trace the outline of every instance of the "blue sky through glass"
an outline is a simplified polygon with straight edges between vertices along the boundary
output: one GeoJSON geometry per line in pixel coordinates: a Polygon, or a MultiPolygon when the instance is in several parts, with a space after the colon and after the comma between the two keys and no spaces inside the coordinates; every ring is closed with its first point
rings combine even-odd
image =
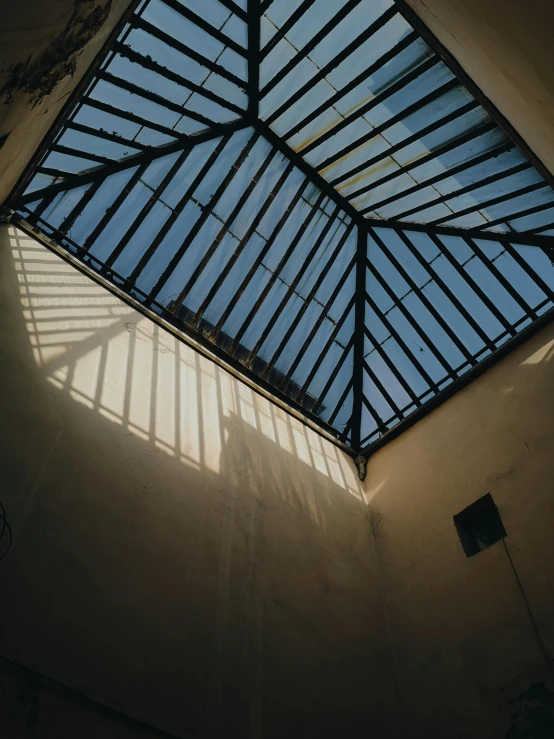
{"type": "Polygon", "coordinates": [[[357,449],[372,443],[421,408],[553,308],[554,272],[549,252],[554,220],[554,191],[428,44],[414,31],[391,0],[276,0],[262,5],[231,0],[144,0],[116,37],[81,97],[75,101],[13,206],[27,227],[41,232],[140,303],[204,345],[334,435],[357,449]]]}

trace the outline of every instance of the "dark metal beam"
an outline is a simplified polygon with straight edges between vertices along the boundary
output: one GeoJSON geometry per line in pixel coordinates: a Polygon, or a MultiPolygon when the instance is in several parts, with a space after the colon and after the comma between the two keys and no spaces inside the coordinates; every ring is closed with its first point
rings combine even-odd
{"type": "MultiPolygon", "coordinates": [[[[127,199],[146,171],[150,164],[148,161],[143,161],[136,169],[120,192],[113,200],[106,210],[82,245],[84,251],[88,251],[111,221],[116,213],[124,204],[127,199]]],[[[105,181],[106,180],[102,180],[102,185],[105,181]]]]}
{"type": "Polygon", "coordinates": [[[123,43],[119,43],[114,46],[115,52],[142,67],[148,69],[173,82],[187,89],[204,97],[209,100],[242,116],[245,112],[238,106],[222,98],[214,93],[205,86],[197,84],[188,80],[183,76],[172,71],[151,59],[142,55],[123,43]]]}
{"type": "Polygon", "coordinates": [[[159,202],[168,186],[172,183],[175,176],[184,164],[190,154],[190,150],[184,150],[177,158],[159,185],[152,194],[148,201],[137,215],[134,221],[105,261],[105,266],[106,270],[110,270],[118,258],[142,225],[153,208],[155,204],[159,202]]]}
{"type": "Polygon", "coordinates": [[[504,248],[508,254],[517,264],[536,284],[544,293],[550,299],[554,300],[554,290],[542,279],[541,275],[531,268],[528,263],[524,260],[516,249],[509,243],[504,243],[504,248]]]}
{"type": "Polygon", "coordinates": [[[551,323],[554,318],[554,309],[550,308],[548,312],[538,317],[535,321],[515,335],[511,340],[503,344],[491,354],[481,360],[473,367],[464,374],[460,375],[457,379],[428,399],[417,409],[375,441],[364,448],[362,454],[367,457],[411,427],[463,388],[472,382],[528,340],[534,335],[551,323]]]}
{"type": "Polygon", "coordinates": [[[367,220],[339,193],[304,160],[302,156],[290,147],[262,120],[258,119],[255,124],[260,133],[274,146],[280,150],[288,159],[292,161],[297,168],[306,175],[317,188],[338,205],[351,217],[359,224],[367,223],[367,220]]]}
{"type": "Polygon", "coordinates": [[[348,0],[343,6],[304,46],[289,62],[282,67],[260,91],[260,98],[263,98],[280,82],[331,32],[362,0],[348,0]]]}
{"type": "Polygon", "coordinates": [[[430,280],[436,283],[441,290],[483,342],[491,351],[495,348],[493,343],[481,327],[451,289],[446,284],[433,266],[433,261],[427,262],[420,253],[414,246],[405,231],[399,228],[395,233],[400,238],[411,254],[419,263],[429,276],[430,280]]]}
{"type": "MultiPolygon", "coordinates": [[[[512,222],[543,211],[545,210],[554,209],[554,200],[525,208],[521,210],[516,210],[510,214],[493,220],[474,228],[469,229],[474,236],[477,233],[481,234],[482,229],[489,229],[495,226],[504,224],[508,225],[512,222]]],[[[549,186],[543,183],[543,187],[548,187],[549,186]]],[[[506,198],[507,201],[512,198],[506,198]]]]}
{"type": "Polygon", "coordinates": [[[180,321],[161,304],[154,302],[150,308],[146,306],[149,296],[136,287],[129,284],[129,280],[113,271],[110,281],[103,279],[91,261],[85,263],[81,258],[81,248],[75,243],[71,244],[73,254],[79,256],[78,260],[69,253],[61,249],[45,235],[31,227],[25,219],[17,215],[12,220],[16,226],[46,246],[87,276],[95,280],[101,279],[104,287],[133,308],[171,332],[184,343],[194,342],[192,346],[204,353],[238,378],[244,378],[254,389],[258,387],[261,391],[274,398],[281,407],[292,409],[298,417],[306,419],[311,426],[321,430],[347,453],[354,456],[354,451],[337,440],[338,432],[330,424],[244,366],[232,356],[207,339],[203,334],[188,327],[180,321]]]}
{"type": "Polygon", "coordinates": [[[384,341],[380,343],[378,341],[367,325],[364,325],[364,333],[370,342],[373,348],[371,352],[364,353],[364,362],[374,351],[378,354],[386,365],[389,370],[394,376],[399,384],[403,389],[411,400],[411,405],[420,406],[421,402],[411,387],[399,371],[396,365],[391,359],[383,347],[386,342],[391,338],[390,336],[384,341]]]}
{"type": "MultiPolygon", "coordinates": [[[[318,197],[304,222],[300,226],[274,271],[272,275],[266,284],[246,317],[239,328],[233,339],[231,346],[234,350],[235,345],[239,343],[247,329],[261,307],[279,274],[287,263],[300,241],[302,237],[314,219],[316,215],[320,215],[320,207],[325,197],[322,192],[318,197]]],[[[249,359],[254,359],[252,351],[249,359]]]]}
{"type": "Polygon", "coordinates": [[[69,214],[65,218],[57,229],[56,236],[59,234],[62,237],[69,232],[77,219],[101,187],[103,182],[99,181],[90,185],[69,214]]]}
{"type": "Polygon", "coordinates": [[[136,95],[167,109],[179,114],[186,116],[199,123],[207,127],[212,127],[219,124],[204,116],[184,107],[184,105],[175,103],[161,96],[135,84],[116,76],[105,70],[98,71],[98,78],[107,82],[134,95],[136,95]]]}
{"type": "MultiPolygon", "coordinates": [[[[158,123],[126,110],[123,110],[114,106],[95,99],[89,96],[83,102],[81,107],[89,107],[107,113],[123,120],[135,123],[145,129],[156,131],[174,139],[182,141],[187,141],[189,136],[176,131],[169,127],[158,123]]],[[[149,146],[144,150],[153,148],[149,146]]]]}
{"type": "MultiPolygon", "coordinates": [[[[338,414],[343,406],[350,391],[352,383],[350,381],[345,388],[333,412],[327,421],[334,427],[334,423],[338,414]]],[[[351,419],[349,419],[347,423],[343,425],[344,427],[342,432],[338,436],[339,441],[346,442],[348,441],[348,436],[351,430],[351,419]]]]}
{"type": "MultiPolygon", "coordinates": [[[[169,263],[151,291],[149,300],[155,300],[167,280],[173,272],[204,224],[212,214],[213,210],[236,175],[240,167],[250,152],[258,138],[258,134],[255,132],[241,152],[231,167],[229,171],[215,190],[206,206],[202,209],[201,214],[180,246],[176,251],[169,263]]],[[[178,302],[175,307],[178,308],[178,302]]]]}
{"type": "Polygon", "coordinates": [[[166,5],[176,12],[181,15],[194,24],[200,29],[207,33],[222,44],[243,57],[247,58],[247,51],[236,42],[214,26],[203,19],[201,15],[196,14],[185,5],[177,0],[160,0],[166,5]]]}
{"type": "Polygon", "coordinates": [[[147,150],[114,162],[110,164],[97,167],[76,175],[70,175],[62,181],[25,195],[20,198],[19,202],[23,204],[36,201],[42,197],[46,197],[51,194],[69,190],[100,179],[106,179],[109,175],[138,166],[146,162],[150,163],[156,159],[186,149],[193,148],[195,145],[228,135],[236,131],[246,128],[250,125],[248,121],[238,120],[228,124],[220,124],[207,131],[192,136],[188,136],[174,143],[156,147],[151,147],[147,150]]]}
{"type": "MultiPolygon", "coordinates": [[[[350,380],[346,386],[336,405],[334,410],[327,422],[333,427],[337,416],[344,404],[352,386],[352,381],[350,380]]],[[[340,441],[346,442],[350,431],[351,431],[352,420],[351,417],[344,426],[343,430],[338,437],[340,441]]]]}
{"type": "MultiPolygon", "coordinates": [[[[400,335],[395,329],[388,319],[387,315],[381,311],[371,296],[370,292],[366,292],[365,298],[371,309],[376,315],[404,353],[408,360],[414,367],[431,391],[435,392],[439,391],[437,385],[430,376],[418,359],[413,351],[409,349],[407,345],[400,335]]],[[[370,264],[369,260],[366,260],[366,266],[376,278],[375,272],[370,264]]],[[[377,279],[378,282],[382,285],[381,280],[377,279]]]]}
{"type": "Polygon", "coordinates": [[[111,164],[111,160],[107,157],[98,155],[84,151],[79,150],[60,144],[55,144],[51,147],[51,151],[61,153],[69,156],[103,164],[111,164]]]}
{"type": "MultiPolygon", "coordinates": [[[[443,368],[449,377],[455,377],[455,371],[451,364],[438,348],[435,343],[426,333],[418,323],[404,304],[402,299],[396,295],[389,284],[377,270],[373,267],[368,256],[367,264],[370,271],[387,294],[389,298],[418,336],[423,343],[443,368]]],[[[426,371],[424,377],[431,387],[435,387],[435,384],[426,371]]],[[[371,236],[379,243],[376,233],[371,236]]]]}
{"type": "Polygon", "coordinates": [[[248,20],[248,14],[232,0],[219,0],[219,2],[245,22],[249,21],[248,20]]]}
{"type": "MultiPolygon", "coordinates": [[[[394,414],[394,418],[403,418],[402,411],[398,408],[377,376],[365,361],[363,361],[363,370],[368,376],[387,403],[394,414]]],[[[362,406],[365,406],[376,423],[379,430],[383,433],[387,431],[387,425],[374,407],[369,401],[365,393],[362,393],[361,399],[362,401],[362,406]]],[[[356,447],[361,451],[360,446],[356,447]]]]}
{"type": "Polygon", "coordinates": [[[478,297],[504,328],[508,334],[515,337],[516,333],[514,328],[506,319],[494,303],[484,291],[464,268],[465,265],[460,264],[442,242],[437,234],[430,232],[429,236],[436,247],[449,263],[458,273],[460,277],[464,280],[478,297]]]}
{"type": "MultiPolygon", "coordinates": [[[[491,241],[502,244],[507,243],[538,247],[548,250],[554,249],[554,236],[536,236],[532,233],[505,232],[499,233],[488,231],[470,232],[470,229],[444,226],[433,227],[426,224],[408,222],[402,225],[407,232],[411,231],[425,233],[431,236],[452,236],[460,238],[470,235],[486,241],[491,241]]],[[[367,226],[373,228],[398,229],[399,221],[392,221],[372,219],[366,219],[367,226]]]]}
{"type": "MultiPolygon", "coordinates": [[[[409,34],[391,49],[380,57],[371,65],[328,99],[307,115],[285,133],[283,134],[282,139],[287,140],[299,132],[306,126],[327,110],[335,106],[337,102],[365,80],[373,74],[391,61],[417,40],[418,36],[415,31],[409,34]]],[[[296,92],[279,108],[270,116],[265,120],[268,124],[272,123],[275,119],[291,105],[295,102],[296,92]]],[[[309,90],[305,86],[299,89],[304,94],[309,90]]],[[[309,82],[318,81],[315,77],[309,82]]]]}
{"type": "MultiPolygon", "coordinates": [[[[524,236],[528,234],[532,234],[537,236],[541,234],[546,231],[554,229],[554,222],[549,222],[551,223],[541,225],[539,228],[530,229],[521,232],[521,235],[524,236]]],[[[554,249],[554,241],[549,248],[550,250],[554,249]]],[[[554,238],[554,237],[550,236],[547,238],[554,238]]]]}
{"type": "MultiPolygon", "coordinates": [[[[72,176],[72,173],[56,168],[47,167],[43,166],[39,166],[36,171],[41,174],[52,177],[57,178],[66,178],[72,176]]],[[[31,198],[29,202],[34,202],[37,198],[31,198]]],[[[35,192],[41,192],[40,190],[35,192]]]]}
{"type": "Polygon", "coordinates": [[[228,304],[211,333],[209,337],[213,341],[233,311],[242,295],[266,256],[286,224],[311,181],[306,177],[296,192],[282,214],[272,233],[252,264],[248,272],[237,289],[235,295],[231,297],[228,304]]]}
{"type": "MultiPolygon", "coordinates": [[[[340,52],[327,64],[322,67],[308,82],[303,85],[286,100],[276,111],[266,118],[266,122],[270,124],[276,120],[284,111],[288,109],[299,100],[327,75],[359,48],[362,44],[370,38],[397,14],[396,8],[391,7],[340,52]]],[[[379,61],[379,67],[375,63],[365,71],[365,78],[371,75],[371,69],[375,68],[379,69],[383,63],[383,56],[379,61]]],[[[326,101],[324,109],[328,109],[333,105],[326,101]]],[[[311,6],[314,0],[307,0],[311,6]]],[[[265,54],[269,44],[263,49],[265,54]]],[[[281,27],[279,34],[284,30],[281,27]]],[[[340,92],[344,94],[342,90],[340,92]]]]}
{"type": "MultiPolygon", "coordinates": [[[[274,351],[268,363],[264,374],[267,376],[275,365],[298,326],[309,306],[313,305],[317,293],[334,264],[337,258],[344,247],[354,227],[354,223],[352,222],[346,226],[342,235],[332,253],[321,270],[308,295],[303,300],[301,308],[295,315],[290,317],[290,326],[274,351]]],[[[320,326],[327,316],[322,309],[320,316],[314,323],[316,327],[320,326]]],[[[287,375],[291,372],[289,368],[287,375]]]]}
{"type": "Polygon", "coordinates": [[[381,208],[410,196],[447,178],[454,177],[459,174],[514,149],[515,147],[512,142],[507,142],[484,153],[463,162],[450,170],[446,170],[426,180],[419,182],[408,188],[396,192],[358,211],[363,215],[377,211],[381,208]]]}
{"type": "Polygon", "coordinates": [[[132,23],[133,27],[144,31],[206,68],[218,75],[232,82],[242,89],[246,90],[246,83],[223,66],[209,59],[163,31],[139,16],[133,16],[132,23]]]}
{"type": "MultiPolygon", "coordinates": [[[[374,108],[383,103],[394,94],[402,90],[428,71],[439,62],[438,57],[433,56],[427,59],[380,93],[374,96],[364,105],[358,108],[350,115],[344,118],[337,124],[320,135],[300,150],[303,156],[316,148],[329,139],[335,136],[354,122],[365,115],[374,108]]],[[[314,169],[319,171],[361,145],[366,142],[366,137],[361,137],[318,164],[314,165],[314,169]]],[[[411,112],[419,109],[422,101],[418,101],[410,108],[386,121],[385,128],[380,127],[378,133],[402,119],[411,112]]],[[[458,81],[450,80],[447,87],[439,88],[439,91],[434,90],[423,99],[423,104],[434,100],[436,96],[442,94],[456,85],[458,81]]],[[[377,134],[372,129],[368,134],[367,142],[377,134]]]]}
{"type": "MultiPolygon", "coordinates": [[[[206,244],[202,257],[194,271],[190,274],[184,286],[175,300],[171,311],[176,312],[184,302],[188,294],[205,269],[217,250],[225,236],[229,233],[233,224],[246,205],[250,196],[258,183],[271,164],[277,152],[277,149],[272,149],[264,159],[249,183],[245,188],[233,209],[222,225],[215,238],[209,246],[206,244]]],[[[196,315],[196,323],[200,320],[200,316],[196,315]]]]}
{"type": "Polygon", "coordinates": [[[380,433],[386,433],[387,427],[375,409],[371,405],[367,399],[365,395],[362,395],[362,411],[364,406],[365,406],[372,417],[380,433]]]}
{"type": "Polygon", "coordinates": [[[247,88],[248,100],[248,114],[253,121],[259,117],[260,86],[260,70],[261,58],[260,43],[260,26],[261,22],[260,15],[260,0],[247,0],[248,18],[248,84],[247,88]]]}
{"type": "MultiPolygon", "coordinates": [[[[297,354],[279,387],[283,387],[291,379],[299,364],[305,356],[308,349],[325,320],[330,320],[329,316],[329,312],[350,274],[356,263],[357,254],[355,254],[350,262],[345,269],[338,282],[321,311],[321,319],[315,322],[297,354]]],[[[334,256],[330,261],[330,268],[334,262],[334,256]]]]}
{"type": "MultiPolygon", "coordinates": [[[[531,168],[531,164],[526,161],[515,166],[497,173],[478,181],[473,182],[466,186],[443,195],[397,214],[390,220],[401,221],[406,218],[419,212],[443,203],[450,207],[450,201],[468,193],[510,177],[531,168]]],[[[476,204],[475,209],[480,209],[481,204],[476,204]]]]}
{"type": "Polygon", "coordinates": [[[366,271],[367,247],[367,232],[358,228],[357,237],[356,267],[355,308],[354,339],[353,374],[352,441],[352,446],[355,450],[359,450],[361,446],[362,401],[364,394],[363,386],[365,333],[364,335],[365,317],[366,271]]]}
{"type": "Polygon", "coordinates": [[[192,324],[194,328],[197,325],[213,300],[250,240],[269,208],[287,180],[293,169],[292,163],[289,163],[274,187],[256,214],[246,232],[222,269],[198,310],[196,312],[192,324]]]}
{"type": "MultiPolygon", "coordinates": [[[[318,355],[317,359],[306,378],[302,386],[297,392],[295,398],[301,398],[307,393],[310,385],[327,355],[333,343],[337,343],[336,338],[352,311],[355,305],[355,296],[353,295],[333,329],[324,346],[318,355]]],[[[319,398],[323,401],[324,395],[329,389],[353,344],[354,336],[352,335],[344,349],[341,360],[337,363],[329,380],[328,384],[319,398]]]]}
{"type": "Polygon", "coordinates": [[[315,0],[303,0],[300,4],[283,24],[275,33],[271,39],[263,48],[260,55],[260,63],[286,35],[296,23],[307,11],[310,7],[314,4],[315,0]]]}
{"type": "MultiPolygon", "coordinates": [[[[447,215],[431,221],[430,220],[429,225],[438,225],[486,209],[498,204],[510,203],[509,201],[520,196],[531,193],[537,190],[549,187],[544,181],[541,181],[527,186],[511,193],[504,193],[501,195],[473,205],[460,211],[454,211],[447,215]]],[[[470,228],[470,231],[485,229],[496,224],[492,221],[486,221],[480,227],[470,228]]],[[[506,223],[506,218],[501,219],[497,219],[496,223],[506,223]]],[[[514,216],[510,216],[508,220],[513,220],[514,216]]],[[[554,206],[554,202],[550,205],[554,206]]]]}
{"type": "MultiPolygon", "coordinates": [[[[358,174],[391,157],[397,152],[431,134],[475,109],[478,105],[475,100],[470,102],[428,125],[380,153],[342,174],[330,182],[334,186],[358,174]]],[[[406,110],[402,113],[378,127],[359,139],[357,139],[316,167],[318,171],[327,167],[377,136],[405,118],[406,110]]],[[[414,104],[408,112],[409,114],[421,109],[430,101],[436,99],[457,86],[457,80],[451,80],[439,89],[421,99],[414,104]]]]}
{"type": "Polygon", "coordinates": [[[498,125],[516,145],[550,186],[554,188],[554,176],[543,163],[508,120],[467,73],[462,66],[426,25],[419,16],[408,4],[406,0],[394,0],[396,5],[409,24],[414,28],[440,57],[447,66],[491,116],[498,125]]]}
{"type": "Polygon", "coordinates": [[[350,201],[379,187],[445,154],[458,148],[482,135],[491,131],[496,127],[493,121],[491,121],[474,128],[463,135],[439,146],[428,154],[420,158],[414,160],[405,165],[401,166],[395,171],[385,176],[346,195],[346,199],[350,201]]]}
{"type": "Polygon", "coordinates": [[[184,192],[171,214],[154,239],[145,251],[133,270],[129,278],[130,284],[135,284],[151,259],[173,226],[198,187],[216,163],[220,155],[230,140],[231,134],[221,138],[219,142],[189,186],[184,192]]]}
{"type": "MultiPolygon", "coordinates": [[[[246,361],[247,365],[251,366],[266,340],[270,335],[276,324],[296,290],[301,280],[334,226],[338,229],[339,223],[340,208],[337,206],[326,222],[312,247],[299,266],[294,277],[277,307],[271,313],[271,308],[268,322],[250,353],[246,361]]],[[[275,277],[279,277],[280,270],[276,270],[275,277]]]]}
{"type": "MultiPolygon", "coordinates": [[[[435,307],[422,289],[419,289],[417,285],[409,273],[397,258],[393,252],[378,235],[373,229],[371,235],[378,247],[413,293],[460,352],[470,364],[475,364],[476,361],[471,353],[465,345],[452,329],[447,321],[435,307]]],[[[429,344],[431,338],[424,334],[425,341],[429,344]]]]}
{"type": "Polygon", "coordinates": [[[93,128],[77,122],[73,120],[69,120],[66,125],[66,128],[72,130],[97,138],[119,144],[124,147],[133,148],[139,151],[145,151],[151,149],[151,146],[143,144],[134,140],[123,137],[118,134],[108,132],[101,129],[93,128]]]}
{"type": "Polygon", "coordinates": [[[523,312],[532,320],[536,320],[537,316],[535,311],[520,294],[516,291],[508,280],[504,276],[500,270],[496,267],[494,259],[485,258],[475,241],[469,237],[465,237],[464,241],[478,258],[492,274],[505,290],[520,307],[523,312]]]}
{"type": "MultiPolygon", "coordinates": [[[[339,360],[335,366],[324,387],[318,399],[317,409],[321,409],[327,396],[346,360],[348,358],[352,351],[354,340],[354,336],[352,336],[346,346],[339,360]]],[[[307,383],[305,383],[306,390],[308,386],[307,383]]],[[[351,380],[347,382],[350,384],[351,380]]]]}

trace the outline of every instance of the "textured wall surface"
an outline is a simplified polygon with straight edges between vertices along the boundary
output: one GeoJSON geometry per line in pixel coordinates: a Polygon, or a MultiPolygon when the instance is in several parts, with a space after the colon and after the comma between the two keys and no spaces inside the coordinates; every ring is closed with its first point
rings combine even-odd
{"type": "Polygon", "coordinates": [[[114,27],[132,0],[5,0],[0,0],[0,205],[5,200],[73,90],[93,60],[114,27]]]}
{"type": "MultiPolygon", "coordinates": [[[[368,509],[351,460],[320,436],[141,315],[29,237],[7,226],[0,228],[0,384],[2,388],[0,494],[14,532],[13,548],[0,565],[0,619],[0,656],[12,658],[109,706],[180,736],[219,737],[366,737],[370,725],[379,737],[388,737],[387,716],[394,722],[395,691],[368,509]]],[[[10,704],[0,702],[0,736],[29,713],[39,736],[74,739],[76,730],[49,734],[58,707],[46,696],[49,712],[35,715],[20,704],[12,719],[10,704]]]]}
{"type": "Polygon", "coordinates": [[[554,686],[551,656],[554,652],[554,455],[554,324],[549,326],[370,459],[366,484],[402,701],[411,738],[488,739],[554,736],[554,686]],[[506,547],[500,542],[467,559],[453,523],[453,516],[490,491],[507,530],[506,547]],[[508,554],[511,558],[548,657],[543,654],[508,554]]]}

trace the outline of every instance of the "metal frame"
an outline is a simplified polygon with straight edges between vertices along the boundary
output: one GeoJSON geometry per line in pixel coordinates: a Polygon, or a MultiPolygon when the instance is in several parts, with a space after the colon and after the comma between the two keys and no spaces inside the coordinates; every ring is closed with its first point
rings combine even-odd
{"type": "Polygon", "coordinates": [[[77,248],[74,255],[31,226],[23,218],[15,218],[13,222],[23,231],[41,243],[84,274],[99,282],[107,290],[132,307],[217,364],[235,377],[246,383],[251,389],[268,398],[321,434],[351,456],[355,455],[354,450],[338,438],[336,431],[331,425],[326,423],[274,386],[260,379],[255,373],[245,369],[239,362],[208,340],[200,333],[190,329],[183,330],[182,324],[175,320],[174,316],[162,306],[154,306],[158,312],[145,308],[143,303],[125,289],[125,280],[120,277],[121,285],[111,280],[107,280],[93,262],[85,262],[77,256],[77,248]]]}
{"type": "Polygon", "coordinates": [[[78,257],[86,268],[124,291],[152,316],[158,316],[192,338],[238,372],[336,438],[354,453],[366,455],[400,432],[508,352],[549,319],[553,312],[540,313],[554,302],[553,288],[522,258],[513,245],[533,246],[549,256],[554,253],[554,237],[542,234],[554,227],[554,200],[515,206],[511,221],[552,210],[552,222],[519,232],[501,233],[487,230],[507,223],[504,215],[469,229],[448,225],[450,221],[553,187],[554,178],[406,3],[398,0],[265,118],[260,113],[260,105],[362,1],[347,1],[270,80],[260,85],[260,67],[317,0],[304,0],[265,46],[261,47],[260,18],[271,6],[271,0],[248,0],[245,11],[232,0],[220,0],[223,7],[247,25],[247,48],[176,0],[162,0],[166,6],[227,50],[246,60],[247,79],[142,16],[149,3],[137,0],[130,8],[46,138],[9,199],[17,223],[78,257]],[[362,72],[280,135],[272,127],[277,120],[392,20],[400,12],[414,28],[362,72]],[[287,142],[372,75],[398,58],[423,36],[431,48],[426,58],[344,119],[296,152],[287,142]],[[441,64],[445,64],[456,75],[314,165],[305,158],[346,128],[441,64]],[[461,82],[474,97],[379,153],[329,179],[325,170],[459,86],[461,82]],[[197,146],[218,142],[128,276],[118,273],[117,263],[132,240],[163,200],[197,146]],[[492,117],[435,148],[428,153],[344,195],[339,186],[414,143],[482,108],[492,117]],[[509,139],[452,167],[360,208],[351,202],[499,128],[509,139]],[[209,312],[221,289],[245,256],[252,238],[296,170],[305,176],[216,322],[210,323],[209,312]],[[375,212],[510,152],[518,147],[527,159],[382,220],[375,212]],[[502,333],[492,338],[440,273],[417,249],[409,234],[424,234],[502,327],[502,333]],[[115,215],[140,188],[149,187],[144,179],[151,164],[176,156],[142,208],[105,259],[95,255],[96,245],[115,215]],[[471,351],[411,275],[388,242],[394,235],[484,345],[478,352],[471,351]],[[223,329],[269,254],[294,219],[294,212],[310,203],[311,208],[233,336],[223,329]],[[510,322],[445,244],[447,237],[457,237],[523,313],[523,319],[510,322]],[[405,220],[534,168],[542,179],[424,223],[405,220]],[[356,248],[285,371],[276,366],[355,231],[356,248]],[[138,286],[148,265],[190,202],[202,212],[148,292],[138,286]],[[326,219],[266,324],[248,350],[241,342],[320,216],[326,219]],[[266,361],[260,360],[260,350],[294,299],[304,276],[337,229],[342,229],[323,268],[266,361]],[[153,104],[199,131],[181,134],[171,125],[93,96],[98,81],[153,104]],[[547,297],[540,305],[530,305],[490,259],[485,259],[476,240],[500,245],[512,261],[547,297]],[[162,290],[209,220],[219,219],[219,229],[169,305],[159,299],[162,290]],[[70,238],[72,229],[108,179],[129,170],[129,178],[81,244],[70,238]],[[140,33],[208,71],[203,82],[190,80],[128,44],[140,33]],[[355,291],[300,386],[293,378],[351,275],[355,276],[355,291]],[[252,127],[252,135],[206,203],[195,200],[195,194],[237,132],[252,127]],[[250,154],[263,138],[270,147],[232,209],[222,218],[215,211],[250,154]],[[110,71],[110,63],[119,58],[188,95],[180,103],[110,71]],[[288,161],[241,237],[233,235],[233,224],[245,211],[253,194],[281,155],[288,161]],[[184,304],[228,237],[238,242],[193,313],[184,304]],[[417,296],[419,304],[463,357],[457,366],[403,304],[407,296],[417,296]],[[166,143],[153,144],[77,121],[83,106],[154,138],[162,136],[166,143]],[[442,368],[443,377],[434,379],[388,315],[394,308],[442,368]],[[68,132],[137,152],[116,158],[68,145],[62,137],[68,132]],[[368,246],[375,245],[410,291],[399,297],[368,256],[368,246]],[[400,404],[367,359],[366,340],[409,399],[408,405],[400,404]],[[397,366],[384,344],[391,339],[427,386],[426,392],[418,392],[397,366]],[[83,192],[55,229],[44,216],[60,194],[83,192]],[[351,357],[352,375],[323,421],[320,413],[338,376],[351,357]],[[310,395],[310,386],[332,349],[341,353],[318,396],[310,395]],[[206,85],[211,76],[247,94],[244,107],[206,85]],[[75,173],[47,164],[51,153],[91,163],[75,173]],[[367,287],[368,274],[394,307],[383,311],[367,287]],[[393,414],[382,414],[366,395],[366,382],[376,389],[393,414]],[[381,342],[367,322],[367,310],[377,317],[389,335],[381,342]],[[27,193],[26,189],[35,173],[52,178],[51,184],[27,193]],[[351,393],[352,411],[340,430],[334,424],[351,393]],[[342,346],[337,338],[353,314],[354,333],[342,346]],[[370,435],[362,433],[364,407],[376,428],[370,435]],[[196,96],[213,113],[199,112],[190,101],[196,96]],[[223,121],[210,118],[220,110],[237,117],[223,121]],[[305,200],[310,186],[320,191],[314,201],[305,200]]]}

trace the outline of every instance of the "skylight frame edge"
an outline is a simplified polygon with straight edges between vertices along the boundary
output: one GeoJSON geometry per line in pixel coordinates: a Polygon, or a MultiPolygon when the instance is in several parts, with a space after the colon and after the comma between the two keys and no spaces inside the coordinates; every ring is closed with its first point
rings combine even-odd
{"type": "Polygon", "coordinates": [[[124,291],[97,271],[76,257],[45,234],[31,226],[25,219],[17,214],[13,214],[9,222],[61,258],[87,277],[93,280],[132,308],[170,333],[182,342],[212,361],[254,391],[290,414],[351,457],[356,457],[357,451],[339,439],[344,433],[330,425],[256,374],[190,327],[180,328],[156,313],[124,291]]]}

